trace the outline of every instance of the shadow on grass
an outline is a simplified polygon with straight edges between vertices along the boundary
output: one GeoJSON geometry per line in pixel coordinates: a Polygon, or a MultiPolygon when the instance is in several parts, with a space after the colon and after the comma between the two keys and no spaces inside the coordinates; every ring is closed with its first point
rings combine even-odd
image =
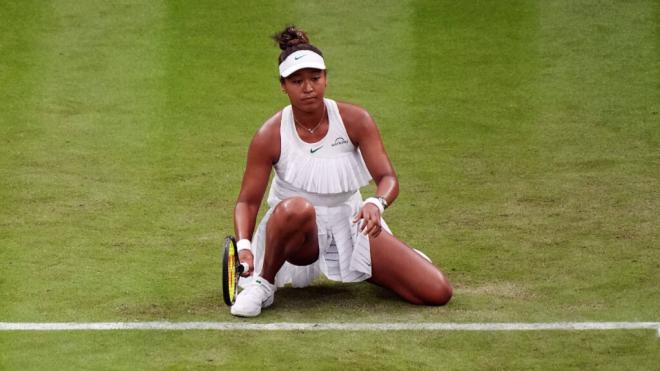
{"type": "Polygon", "coordinates": [[[325,305],[328,303],[335,303],[339,305],[345,305],[351,303],[358,303],[364,301],[386,301],[401,302],[401,299],[389,290],[367,283],[346,284],[322,282],[309,287],[301,288],[286,287],[278,289],[277,294],[277,302],[284,302],[299,306],[303,306],[310,305],[310,303],[321,302],[325,305]]]}
{"type": "MultiPolygon", "coordinates": [[[[343,321],[351,320],[355,318],[369,318],[375,316],[401,314],[418,311],[420,307],[405,302],[391,291],[366,282],[348,284],[322,280],[304,288],[283,287],[277,290],[274,304],[262,312],[259,321],[308,321],[333,319],[343,321]]],[[[237,319],[229,314],[229,307],[224,304],[221,292],[209,292],[206,296],[158,303],[133,303],[116,309],[116,313],[124,320],[199,320],[205,318],[209,320],[237,319]]]]}
{"type": "Polygon", "coordinates": [[[273,320],[285,316],[292,320],[297,317],[303,320],[316,320],[334,318],[340,320],[368,316],[376,312],[383,313],[391,313],[416,307],[401,299],[391,291],[382,288],[365,282],[350,284],[346,284],[324,281],[316,283],[311,286],[303,288],[286,287],[278,289],[273,306],[262,313],[273,320]]]}

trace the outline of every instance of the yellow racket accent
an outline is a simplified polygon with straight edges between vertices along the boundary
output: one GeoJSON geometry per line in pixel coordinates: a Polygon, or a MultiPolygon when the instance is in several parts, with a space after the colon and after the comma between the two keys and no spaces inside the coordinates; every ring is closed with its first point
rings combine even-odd
{"type": "Polygon", "coordinates": [[[231,302],[235,302],[236,290],[236,259],[235,252],[234,248],[231,248],[228,259],[229,289],[229,293],[231,302]]]}
{"type": "Polygon", "coordinates": [[[227,236],[224,241],[222,252],[222,289],[224,302],[229,306],[234,304],[237,293],[238,286],[237,288],[238,275],[241,267],[238,261],[238,256],[235,239],[231,236],[227,236]]]}

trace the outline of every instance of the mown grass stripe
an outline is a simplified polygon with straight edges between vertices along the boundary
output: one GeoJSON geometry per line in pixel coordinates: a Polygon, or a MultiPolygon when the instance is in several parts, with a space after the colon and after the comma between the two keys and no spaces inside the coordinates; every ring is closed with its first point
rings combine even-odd
{"type": "Polygon", "coordinates": [[[178,322],[156,321],[154,322],[74,322],[44,323],[22,323],[0,322],[0,331],[63,331],[84,330],[88,331],[107,330],[219,330],[304,331],[334,330],[339,331],[402,331],[406,330],[429,331],[524,331],[557,330],[579,331],[590,330],[641,330],[646,329],[657,330],[660,337],[660,322],[560,322],[538,323],[291,323],[287,322],[265,323],[219,322],[178,322]]]}

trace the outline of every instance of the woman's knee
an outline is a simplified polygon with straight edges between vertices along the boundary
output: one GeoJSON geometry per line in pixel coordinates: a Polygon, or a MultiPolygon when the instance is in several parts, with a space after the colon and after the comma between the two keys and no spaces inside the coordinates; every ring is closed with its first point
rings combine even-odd
{"type": "Polygon", "coordinates": [[[295,228],[299,227],[300,225],[315,219],[315,210],[313,205],[309,201],[302,197],[293,197],[281,201],[275,208],[273,212],[273,217],[283,221],[288,225],[295,228]]]}
{"type": "Polygon", "coordinates": [[[425,291],[420,299],[424,305],[435,306],[441,306],[445,305],[449,302],[452,297],[453,293],[453,289],[450,283],[443,277],[435,281],[427,286],[425,291]]]}
{"type": "Polygon", "coordinates": [[[286,260],[292,264],[297,265],[307,265],[312,263],[318,259],[318,243],[316,239],[316,213],[313,205],[303,197],[293,197],[281,201],[275,208],[269,222],[267,235],[269,235],[267,243],[270,249],[275,248],[279,248],[284,254],[286,260]]]}

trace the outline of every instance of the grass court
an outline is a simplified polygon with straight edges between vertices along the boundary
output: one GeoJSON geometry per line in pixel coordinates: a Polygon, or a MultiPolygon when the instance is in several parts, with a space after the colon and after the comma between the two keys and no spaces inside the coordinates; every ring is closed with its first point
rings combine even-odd
{"type": "MultiPolygon", "coordinates": [[[[0,322],[210,321],[240,323],[312,322],[325,323],[491,323],[495,322],[660,321],[660,3],[656,1],[310,1],[5,1],[0,2],[0,322]],[[400,196],[384,216],[398,237],[428,254],[455,285],[454,299],[443,308],[409,306],[386,291],[366,283],[345,285],[322,281],[307,289],[279,289],[273,307],[254,320],[233,318],[221,298],[219,254],[222,238],[232,231],[232,214],[250,138],[263,121],[289,102],[279,89],[276,46],[268,37],[290,22],[300,26],[323,52],[329,69],[327,97],[367,107],[378,124],[400,181],[400,196]]],[[[435,331],[126,331],[0,332],[0,370],[147,369],[542,369],[657,370],[660,363],[660,338],[650,330],[605,331],[451,332],[435,331]]]]}

